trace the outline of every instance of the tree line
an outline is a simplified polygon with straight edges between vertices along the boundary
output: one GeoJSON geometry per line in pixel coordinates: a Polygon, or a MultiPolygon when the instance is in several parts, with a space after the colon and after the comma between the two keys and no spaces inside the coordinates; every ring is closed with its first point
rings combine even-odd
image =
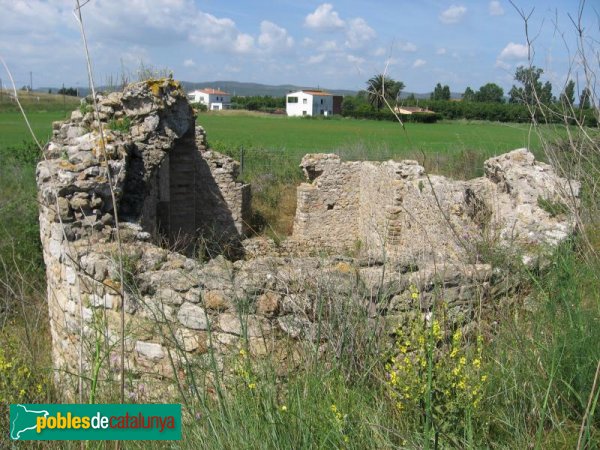
{"type": "Polygon", "coordinates": [[[345,97],[342,106],[342,115],[351,117],[384,120],[397,120],[390,109],[397,105],[408,106],[418,106],[435,112],[435,115],[416,113],[404,118],[408,120],[432,122],[438,118],[449,119],[458,119],[485,120],[507,122],[530,122],[533,116],[536,120],[550,120],[558,122],[564,120],[560,112],[567,108],[578,109],[581,117],[588,126],[596,126],[597,122],[592,110],[592,95],[588,88],[583,89],[576,104],[575,99],[575,82],[570,79],[557,99],[552,92],[552,84],[548,81],[542,82],[541,77],[544,71],[540,68],[519,66],[516,70],[514,78],[517,84],[512,86],[506,99],[503,88],[494,83],[488,83],[482,86],[476,91],[470,87],[466,88],[460,99],[452,102],[450,86],[437,83],[428,99],[417,100],[413,94],[401,100],[400,95],[405,86],[403,82],[395,80],[383,74],[378,74],[367,81],[367,88],[356,95],[345,97]],[[558,114],[547,114],[548,110],[558,114]]]}
{"type": "Polygon", "coordinates": [[[233,96],[231,99],[231,109],[244,109],[252,111],[271,112],[275,112],[278,110],[285,110],[285,97],[274,97],[264,95],[266,96],[233,96]]]}

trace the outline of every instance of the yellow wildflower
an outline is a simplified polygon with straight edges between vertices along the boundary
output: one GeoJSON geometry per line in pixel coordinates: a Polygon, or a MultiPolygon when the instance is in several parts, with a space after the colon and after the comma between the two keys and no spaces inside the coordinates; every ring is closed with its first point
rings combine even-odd
{"type": "Polygon", "coordinates": [[[433,337],[437,340],[439,340],[441,337],[441,328],[439,322],[440,321],[434,320],[432,326],[432,331],[433,337]]]}

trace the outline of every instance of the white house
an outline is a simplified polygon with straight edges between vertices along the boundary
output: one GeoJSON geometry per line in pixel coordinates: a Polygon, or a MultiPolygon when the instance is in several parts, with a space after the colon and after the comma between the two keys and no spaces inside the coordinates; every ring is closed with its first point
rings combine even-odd
{"type": "Polygon", "coordinates": [[[191,103],[201,103],[206,105],[209,110],[216,110],[229,109],[231,105],[231,96],[229,93],[215,89],[209,88],[204,88],[202,89],[193,91],[188,93],[188,98],[191,103]]]}
{"type": "Polygon", "coordinates": [[[329,116],[333,114],[339,113],[338,109],[341,104],[341,96],[335,96],[322,90],[300,90],[302,91],[293,92],[286,94],[286,111],[288,116],[319,116],[317,115],[329,116]]]}

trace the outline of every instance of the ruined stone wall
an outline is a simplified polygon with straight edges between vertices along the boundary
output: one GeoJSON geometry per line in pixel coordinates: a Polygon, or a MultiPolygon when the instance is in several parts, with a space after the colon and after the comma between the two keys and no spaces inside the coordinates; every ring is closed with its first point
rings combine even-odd
{"type": "Polygon", "coordinates": [[[356,213],[360,200],[360,163],[341,163],[339,158],[335,155],[307,155],[305,159],[310,158],[311,163],[303,166],[305,174],[309,180],[315,180],[312,184],[306,183],[298,186],[296,214],[293,227],[295,234],[313,242],[317,245],[348,247],[353,245],[357,238],[356,229],[359,225],[356,213]]]}
{"type": "Polygon", "coordinates": [[[382,164],[365,162],[360,165],[360,197],[358,212],[358,219],[359,225],[356,231],[358,234],[357,238],[362,246],[372,254],[382,254],[386,247],[393,244],[397,237],[399,204],[402,199],[399,190],[399,183],[395,183],[396,175],[396,165],[387,163],[382,164]]]}
{"type": "Polygon", "coordinates": [[[308,182],[298,187],[298,208],[292,239],[310,245],[319,236],[326,236],[318,245],[338,250],[352,250],[358,243],[366,253],[375,258],[392,256],[415,261],[468,259],[484,238],[496,244],[507,246],[554,245],[566,236],[575,225],[570,218],[554,216],[543,208],[543,202],[560,203],[579,190],[578,183],[560,178],[549,165],[535,161],[534,155],[524,148],[485,161],[485,177],[466,181],[452,180],[442,176],[425,174],[424,168],[414,161],[360,162],[342,162],[337,155],[306,155],[301,164],[308,182]],[[341,198],[352,199],[343,203],[343,215],[326,206],[341,198]],[[320,227],[326,223],[326,231],[320,227]]]}
{"type": "Polygon", "coordinates": [[[195,207],[196,220],[199,227],[210,232],[210,238],[215,238],[224,235],[236,235],[245,236],[249,231],[248,220],[251,214],[250,207],[251,192],[250,185],[241,183],[236,180],[239,174],[239,163],[232,158],[208,149],[206,141],[206,134],[201,127],[196,127],[196,142],[202,157],[198,162],[194,172],[198,178],[195,207]]]}
{"type": "Polygon", "coordinates": [[[208,383],[215,370],[228,374],[241,347],[255,356],[272,356],[280,375],[297,369],[302,351],[341,346],[337,340],[363,316],[372,332],[390,336],[411,315],[429,316],[435,305],[443,304],[445,313],[456,326],[464,326],[514,286],[471,252],[492,233],[502,243],[555,245],[574,229],[570,218],[553,216],[539,206],[539,197],[558,202],[569,181],[558,178],[548,165],[536,163],[529,151],[519,150],[485,161],[486,178],[460,182],[437,176],[427,177],[417,162],[341,162],[336,155],[309,155],[301,162],[309,182],[298,187],[298,208],[292,237],[276,245],[264,238],[245,239],[246,258],[234,261],[212,254],[209,260],[191,258],[160,245],[202,236],[220,243],[221,238],[242,238],[249,213],[249,187],[236,181],[238,162],[207,148],[204,130],[195,126],[194,115],[178,84],[169,79],[130,85],[125,92],[99,98],[104,144],[100,138],[99,123],[89,111],[75,111],[69,120],[58,124],[37,170],[40,210],[40,232],[46,270],[55,377],[67,399],[76,399],[80,383],[86,398],[96,373],[109,399],[121,370],[120,345],[125,344],[126,391],[130,401],[164,401],[189,393],[191,376],[199,384],[208,383]],[[417,302],[410,292],[413,285],[421,292],[417,302]],[[120,218],[117,232],[116,210],[120,218]]]}
{"type": "MultiPolygon", "coordinates": [[[[92,365],[90,342],[99,336],[108,348],[115,346],[119,338],[113,332],[119,321],[117,311],[126,307],[129,327],[138,328],[135,319],[149,316],[161,298],[148,303],[146,313],[130,317],[136,310],[132,272],[136,270],[139,253],[143,248],[152,256],[157,244],[177,245],[181,249],[193,248],[194,240],[207,233],[217,242],[243,238],[249,213],[249,186],[237,182],[237,163],[224,155],[207,150],[203,129],[196,128],[194,114],[179,84],[171,80],[157,80],[131,85],[125,92],[99,96],[100,123],[94,116],[91,103],[73,112],[69,121],[54,123],[54,135],[44,152],[44,160],[37,165],[40,209],[40,233],[46,267],[51,331],[53,340],[53,356],[58,377],[89,371],[92,365]],[[127,283],[119,274],[117,261],[119,253],[116,246],[116,211],[119,215],[120,235],[126,250],[122,255],[132,297],[121,298],[120,286],[127,283]],[[104,333],[100,331],[99,320],[107,327],[104,333]],[[102,122],[103,140],[100,132],[102,122]]],[[[129,353],[138,345],[128,337],[129,353]]],[[[156,348],[142,343],[141,349],[156,348]]],[[[137,361],[128,358],[130,368],[137,361]]],[[[152,322],[162,323],[154,316],[152,322]]]]}

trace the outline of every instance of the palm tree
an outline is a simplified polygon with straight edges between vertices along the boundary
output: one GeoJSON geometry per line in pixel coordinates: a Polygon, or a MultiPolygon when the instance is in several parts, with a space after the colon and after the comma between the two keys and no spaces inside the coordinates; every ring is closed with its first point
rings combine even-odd
{"type": "Polygon", "coordinates": [[[378,74],[367,81],[368,102],[375,107],[379,111],[385,103],[385,100],[390,101],[395,101],[399,95],[401,91],[405,86],[403,82],[394,80],[384,74],[378,74]]]}

